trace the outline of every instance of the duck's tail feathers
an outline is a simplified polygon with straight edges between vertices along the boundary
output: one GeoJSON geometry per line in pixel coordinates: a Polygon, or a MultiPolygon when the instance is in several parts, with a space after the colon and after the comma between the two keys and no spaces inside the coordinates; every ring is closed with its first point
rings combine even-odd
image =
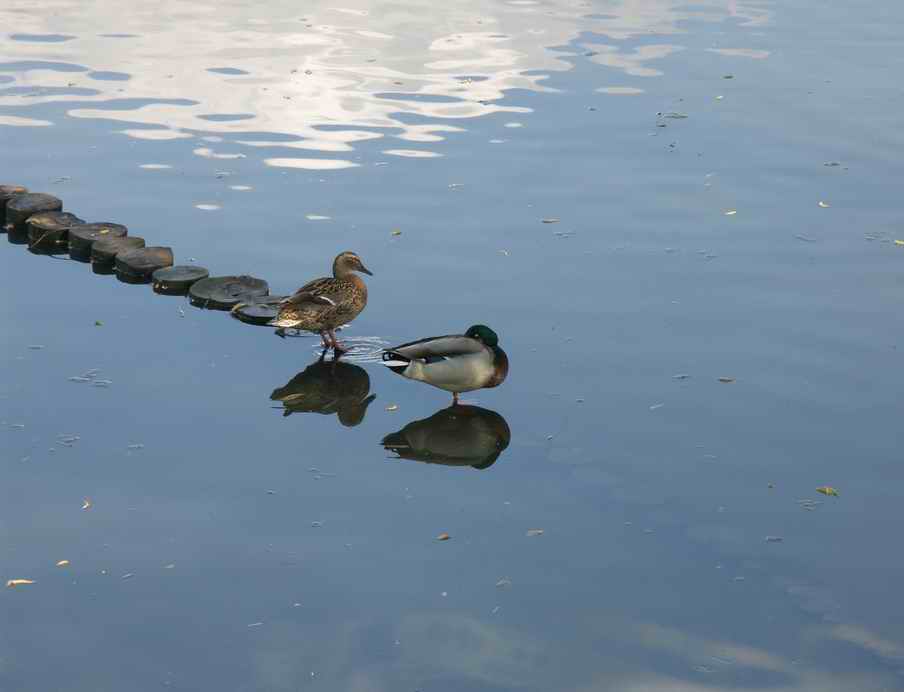
{"type": "Polygon", "coordinates": [[[404,374],[404,372],[411,363],[411,359],[395,351],[384,351],[382,355],[382,360],[383,364],[394,372],[400,374],[404,374]]]}

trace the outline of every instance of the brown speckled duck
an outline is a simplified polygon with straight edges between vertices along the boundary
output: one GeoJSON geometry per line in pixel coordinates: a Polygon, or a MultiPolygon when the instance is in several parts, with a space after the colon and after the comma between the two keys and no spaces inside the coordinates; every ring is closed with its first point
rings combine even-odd
{"type": "Polygon", "coordinates": [[[334,331],[337,327],[349,323],[363,310],[367,303],[367,286],[355,272],[361,272],[373,276],[355,252],[345,251],[336,256],[333,265],[333,277],[319,278],[309,282],[296,291],[293,295],[281,301],[278,315],[269,324],[278,328],[277,333],[283,335],[285,329],[290,328],[319,333],[323,341],[324,348],[332,347],[337,354],[344,352],[342,345],[337,341],[334,331]]]}

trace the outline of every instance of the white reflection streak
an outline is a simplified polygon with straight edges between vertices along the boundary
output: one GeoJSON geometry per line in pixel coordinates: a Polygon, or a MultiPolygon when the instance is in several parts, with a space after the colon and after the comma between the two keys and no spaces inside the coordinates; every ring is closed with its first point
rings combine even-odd
{"type": "MultiPolygon", "coordinates": [[[[769,17],[759,0],[703,0],[692,7],[682,0],[527,1],[461,0],[452,3],[418,0],[390,4],[373,0],[350,0],[338,9],[319,3],[302,10],[294,0],[271,0],[263,10],[236,0],[207,4],[164,0],[131,0],[128,12],[115,11],[112,2],[83,3],[79,0],[45,0],[38,9],[32,0],[8,0],[0,9],[0,22],[26,34],[68,33],[78,38],[62,44],[4,41],[6,61],[53,61],[84,66],[83,72],[42,69],[14,72],[16,86],[62,88],[62,93],[29,99],[29,103],[59,101],[95,102],[105,107],[70,109],[70,117],[112,119],[159,129],[126,128],[120,131],[135,138],[162,139],[192,136],[196,131],[238,135],[243,144],[313,150],[327,155],[351,151],[353,142],[389,135],[413,142],[441,142],[444,133],[462,130],[447,123],[500,112],[523,113],[528,109],[500,104],[507,90],[545,91],[543,73],[571,69],[560,49],[586,31],[610,42],[589,44],[598,53],[592,59],[612,69],[642,78],[662,74],[649,65],[681,48],[671,43],[625,47],[618,42],[641,36],[681,34],[684,20],[721,21],[732,15],[760,25],[769,17]],[[92,79],[91,71],[115,71],[132,76],[127,82],[92,79]],[[251,132],[291,135],[296,141],[252,141],[251,132]],[[200,116],[248,114],[249,118],[229,121],[206,120],[200,116]],[[101,93],[82,95],[64,90],[88,87],[101,93]],[[212,68],[238,70],[248,74],[211,73],[212,68]],[[104,37],[112,33],[136,35],[130,38],[104,37]],[[160,99],[180,99],[183,103],[159,103],[160,99]],[[119,106],[116,99],[139,100],[119,106]]],[[[281,157],[266,158],[267,164],[324,169],[357,166],[348,160],[281,157]]],[[[0,93],[0,105],[22,106],[21,95],[0,93]]],[[[197,154],[210,157],[209,150],[198,148],[197,154]]]]}

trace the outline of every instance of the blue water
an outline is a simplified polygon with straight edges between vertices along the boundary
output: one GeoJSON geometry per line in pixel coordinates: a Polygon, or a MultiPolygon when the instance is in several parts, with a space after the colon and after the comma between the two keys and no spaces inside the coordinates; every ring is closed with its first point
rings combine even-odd
{"type": "Polygon", "coordinates": [[[0,600],[0,690],[536,691],[904,690],[900,525],[904,248],[899,199],[902,170],[900,6],[877,0],[839,9],[811,2],[710,2],[690,6],[660,2],[508,5],[452,10],[358,3],[369,15],[318,8],[295,44],[285,23],[306,16],[280,3],[249,14],[227,2],[213,22],[198,5],[173,24],[150,9],[131,18],[100,11],[83,18],[63,4],[53,18],[19,3],[0,12],[9,33],[0,67],[0,180],[55,194],[82,219],[115,222],[218,275],[251,273],[282,294],[327,271],[336,252],[353,248],[371,269],[369,306],[341,336],[355,346],[348,360],[368,376],[359,399],[375,394],[362,419],[284,409],[271,395],[318,359],[317,338],[285,338],[173,298],[2,241],[4,364],[0,388],[0,577],[36,582],[5,589],[0,600]],[[463,330],[477,321],[494,327],[512,365],[505,385],[463,397],[506,421],[511,440],[488,469],[398,459],[381,440],[448,407],[449,395],[394,376],[370,357],[379,346],[463,330]],[[261,67],[293,50],[300,45],[295,81],[311,70],[317,98],[286,92],[299,111],[266,100],[281,83],[261,67]],[[444,39],[459,41],[476,16],[485,17],[456,65],[442,66],[444,39]],[[499,85],[498,100],[458,92],[499,85]]]}

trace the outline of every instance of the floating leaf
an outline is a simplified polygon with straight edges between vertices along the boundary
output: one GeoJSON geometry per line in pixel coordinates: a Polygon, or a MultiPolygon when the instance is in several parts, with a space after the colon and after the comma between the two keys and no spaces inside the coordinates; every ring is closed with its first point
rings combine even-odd
{"type": "Polygon", "coordinates": [[[722,383],[733,383],[736,381],[734,377],[722,376],[718,378],[718,381],[722,383]]]}
{"type": "Polygon", "coordinates": [[[68,566],[70,565],[70,561],[65,559],[57,562],[56,565],[58,567],[63,567],[68,566]]]}
{"type": "Polygon", "coordinates": [[[435,540],[438,541],[445,541],[450,540],[451,536],[447,533],[446,534],[445,532],[438,535],[435,540]]]}
{"type": "Polygon", "coordinates": [[[557,223],[561,220],[560,219],[553,217],[547,217],[549,218],[544,218],[540,221],[545,224],[552,224],[557,223]]]}
{"type": "Polygon", "coordinates": [[[103,325],[102,321],[98,320],[95,321],[95,326],[103,326],[103,325]]]}
{"type": "Polygon", "coordinates": [[[817,488],[817,492],[818,492],[824,495],[829,496],[839,497],[839,492],[834,487],[828,486],[824,486],[817,488]]]}
{"type": "Polygon", "coordinates": [[[895,239],[894,244],[900,246],[904,246],[904,240],[896,240],[895,239]]]}
{"type": "Polygon", "coordinates": [[[30,585],[36,583],[32,580],[28,579],[11,579],[7,581],[7,588],[14,588],[23,585],[30,585]]]}
{"type": "Polygon", "coordinates": [[[402,234],[402,231],[398,229],[394,229],[391,231],[391,235],[396,236],[398,236],[402,234]]]}

